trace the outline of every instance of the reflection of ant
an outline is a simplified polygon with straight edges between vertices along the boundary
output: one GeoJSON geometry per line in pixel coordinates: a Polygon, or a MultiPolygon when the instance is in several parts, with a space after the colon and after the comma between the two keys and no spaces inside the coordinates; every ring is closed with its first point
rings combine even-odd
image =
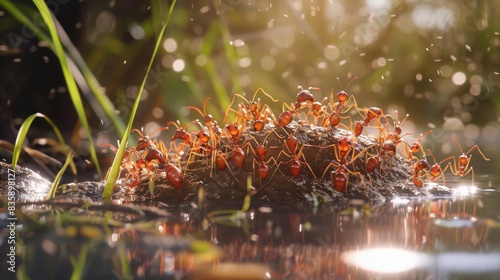
{"type": "Polygon", "coordinates": [[[471,150],[477,149],[478,151],[486,161],[489,161],[477,145],[472,146],[466,153],[464,153],[460,144],[455,137],[452,138],[458,146],[461,154],[458,158],[458,161],[455,156],[451,156],[447,158],[442,161],[443,162],[447,160],[453,159],[453,166],[450,161],[447,166],[451,171],[454,175],[462,177],[472,173],[472,185],[474,182],[474,171],[472,165],[469,169],[470,161],[473,155],[468,155],[473,151],[471,150]]]}

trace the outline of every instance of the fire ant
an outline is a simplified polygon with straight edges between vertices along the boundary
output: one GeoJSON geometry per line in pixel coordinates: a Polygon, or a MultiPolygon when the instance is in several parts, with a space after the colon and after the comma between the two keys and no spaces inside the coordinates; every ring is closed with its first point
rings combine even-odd
{"type": "MultiPolygon", "coordinates": [[[[330,96],[331,103],[331,107],[334,114],[341,116],[340,115],[345,113],[349,111],[352,107],[358,108],[356,100],[354,96],[352,95],[348,96],[347,92],[344,90],[347,90],[349,86],[353,81],[357,79],[357,77],[354,77],[348,84],[345,89],[338,92],[336,96],[337,98],[337,102],[333,103],[334,98],[333,95],[333,89],[330,96]],[[344,109],[351,99],[353,100],[353,104],[346,109],[348,110],[342,111],[344,109]],[[335,105],[337,105],[336,107],[335,109],[335,105]]],[[[338,83],[339,81],[340,88],[342,88],[342,84],[340,79],[337,77],[338,83]]]]}
{"type": "Polygon", "coordinates": [[[305,155],[303,154],[302,150],[302,146],[297,152],[297,150],[293,150],[291,154],[289,154],[283,150],[279,153],[277,158],[279,159],[282,153],[283,154],[291,159],[287,160],[289,161],[282,161],[277,165],[276,169],[279,170],[279,168],[282,164],[286,164],[290,163],[289,171],[294,178],[296,178],[301,174],[302,170],[302,164],[306,165],[313,176],[316,177],[311,167],[306,161],[305,155]]]}
{"type": "Polygon", "coordinates": [[[204,102],[203,105],[203,111],[196,107],[192,106],[188,106],[187,108],[197,111],[202,117],[207,127],[209,127],[211,134],[217,135],[221,135],[222,130],[218,125],[217,121],[212,118],[214,117],[210,114],[207,114],[206,107],[207,104],[211,97],[207,97],[204,102]]]}
{"type": "Polygon", "coordinates": [[[421,142],[423,138],[432,132],[432,130],[430,130],[425,133],[426,134],[420,134],[420,136],[416,139],[415,139],[407,152],[408,157],[410,161],[412,161],[414,157],[414,154],[418,153],[420,151],[422,152],[423,156],[425,156],[425,152],[423,150],[421,142]]]}
{"type": "Polygon", "coordinates": [[[190,123],[182,127],[181,126],[179,120],[176,121],[178,122],[175,122],[171,121],[167,123],[167,126],[171,125],[171,124],[175,126],[177,129],[171,139],[170,149],[174,149],[176,154],[178,154],[182,156],[187,145],[189,151],[193,145],[193,142],[192,137],[190,132],[186,131],[186,129],[190,124],[190,123]],[[175,144],[175,140],[176,140],[178,139],[182,140],[181,146],[177,147],[175,144]]]}
{"type": "Polygon", "coordinates": [[[267,139],[271,133],[277,133],[273,130],[266,135],[260,144],[252,135],[250,135],[258,145],[255,149],[250,146],[255,156],[253,163],[253,168],[255,171],[255,164],[259,165],[258,166],[257,173],[259,178],[261,182],[267,178],[270,170],[269,166],[269,162],[274,161],[275,165],[277,164],[276,160],[271,157],[266,161],[267,156],[270,148],[276,148],[274,147],[267,147],[268,144],[267,139]]]}
{"type": "Polygon", "coordinates": [[[417,188],[421,188],[423,186],[424,182],[422,178],[426,173],[421,175],[420,173],[423,172],[428,172],[425,170],[429,170],[430,167],[424,155],[419,161],[415,162],[412,167],[412,175],[410,179],[412,179],[414,184],[417,188]]]}
{"type": "Polygon", "coordinates": [[[283,103],[283,107],[282,112],[279,116],[278,119],[278,123],[281,127],[285,127],[293,120],[293,116],[297,113],[295,109],[292,109],[293,105],[293,103],[289,106],[285,103],[283,103]],[[288,107],[288,110],[285,110],[285,107],[288,107]]]}
{"type": "Polygon", "coordinates": [[[255,102],[255,98],[260,91],[266,96],[270,98],[274,102],[278,102],[272,96],[267,93],[261,88],[258,88],[254,94],[251,101],[248,101],[244,96],[239,94],[235,94],[226,112],[226,116],[229,111],[233,111],[237,114],[237,118],[235,122],[238,126],[247,121],[247,120],[251,122],[253,127],[256,131],[260,131],[264,128],[265,124],[265,120],[270,116],[274,121],[275,119],[274,115],[271,109],[267,104],[261,105],[261,101],[259,97],[255,102]],[[236,97],[242,98],[247,104],[239,103],[237,112],[230,108],[234,102],[236,97]],[[238,118],[244,118],[241,120],[238,118]]]}
{"type": "Polygon", "coordinates": [[[299,85],[298,87],[301,91],[297,94],[296,102],[294,107],[296,111],[304,107],[314,103],[314,97],[310,90],[320,90],[320,88],[316,87],[309,87],[307,90],[302,88],[303,87],[299,85]]]}
{"type": "Polygon", "coordinates": [[[468,156],[475,148],[487,162],[489,159],[485,157],[484,153],[480,149],[477,144],[473,146],[465,153],[464,153],[460,144],[457,139],[453,136],[453,140],[458,146],[461,154],[458,158],[458,161],[455,156],[451,156],[447,158],[442,161],[443,162],[447,160],[453,159],[453,166],[450,161],[446,167],[450,167],[451,172],[456,176],[464,177],[470,173],[472,173],[472,185],[474,182],[474,171],[472,165],[469,169],[470,162],[472,155],[468,156]]]}
{"type": "Polygon", "coordinates": [[[150,149],[156,149],[156,139],[153,140],[149,137],[153,134],[159,131],[166,130],[169,128],[167,127],[159,127],[148,134],[144,136],[143,128],[141,128],[141,130],[136,129],[132,129],[131,132],[137,132],[140,136],[140,138],[137,143],[135,149],[139,151],[150,149]]]}
{"type": "MultiPolygon", "coordinates": [[[[282,154],[291,159],[285,162],[280,162],[277,167],[278,170],[281,164],[286,164],[290,163],[290,172],[293,177],[297,177],[301,174],[302,164],[305,164],[314,176],[315,176],[313,171],[309,164],[306,161],[305,155],[302,152],[303,145],[299,149],[299,143],[298,139],[294,136],[299,127],[297,127],[291,135],[286,129],[283,129],[288,136],[284,141],[284,145],[287,149],[289,153],[287,153],[284,149],[279,153],[277,157],[278,161],[282,154]]],[[[276,135],[280,138],[284,138],[277,134],[276,135]]]]}
{"type": "MultiPolygon", "coordinates": [[[[175,165],[170,161],[170,162],[165,165],[165,170],[167,177],[168,180],[171,185],[178,189],[182,187],[183,181],[183,173],[181,170],[181,168],[175,165]]],[[[179,161],[177,158],[177,162],[179,163],[179,161]]]]}
{"type": "Polygon", "coordinates": [[[322,175],[321,179],[323,179],[331,166],[337,169],[330,171],[331,180],[334,188],[340,192],[344,191],[348,184],[349,178],[349,174],[354,175],[359,177],[363,186],[366,191],[366,187],[364,182],[363,175],[359,172],[348,169],[347,166],[355,161],[359,157],[368,150],[371,146],[366,148],[355,155],[354,154],[356,150],[352,146],[352,142],[346,137],[344,137],[334,145],[334,150],[335,160],[329,163],[322,175]],[[352,152],[351,159],[347,161],[348,154],[352,152]]]}
{"type": "Polygon", "coordinates": [[[443,184],[446,185],[446,181],[445,176],[444,174],[449,165],[446,166],[444,170],[441,167],[442,162],[444,162],[444,160],[438,163],[437,162],[434,156],[434,155],[430,149],[428,149],[429,154],[432,156],[434,163],[435,164],[430,167],[430,180],[431,182],[435,182],[438,178],[442,177],[443,179],[443,184]]]}

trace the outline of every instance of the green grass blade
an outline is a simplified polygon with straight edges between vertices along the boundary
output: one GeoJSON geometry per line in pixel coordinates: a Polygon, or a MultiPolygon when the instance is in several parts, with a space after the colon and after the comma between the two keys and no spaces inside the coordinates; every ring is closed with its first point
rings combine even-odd
{"type": "MultiPolygon", "coordinates": [[[[54,19],[57,26],[57,31],[61,42],[67,50],[68,62],[73,63],[78,67],[71,67],[70,70],[75,71],[74,75],[82,75],[86,82],[86,84],[80,81],[78,81],[81,88],[87,86],[93,94],[99,106],[92,106],[97,115],[101,116],[101,110],[107,118],[110,119],[114,127],[119,135],[123,134],[125,130],[125,124],[115,113],[115,108],[105,93],[97,80],[83,59],[80,54],[58,22],[54,19]]],[[[46,42],[49,48],[55,52],[55,46],[49,35],[37,25],[33,24],[29,17],[15,5],[5,0],[0,0],[0,5],[2,6],[13,16],[20,22],[31,30],[42,41],[46,42]]],[[[31,16],[31,19],[34,15],[34,11],[31,16]]],[[[92,104],[91,100],[88,101],[92,104]]]]}
{"type": "Polygon", "coordinates": [[[57,174],[55,178],[52,183],[51,187],[48,194],[46,198],[48,200],[54,198],[60,181],[65,171],[72,160],[74,155],[71,151],[68,155],[64,164],[57,174]]]}
{"type": "Polygon", "coordinates": [[[59,39],[55,25],[50,11],[43,0],[33,0],[39,11],[50,33],[54,46],[54,51],[59,60],[65,80],[67,84],[68,90],[72,101],[79,119],[82,125],[86,131],[89,137],[90,154],[100,178],[102,176],[92,135],[86,116],[84,108],[78,88],[75,80],[73,77],[68,65],[63,47],[59,39]]]}
{"type": "Polygon", "coordinates": [[[147,78],[153,65],[155,57],[162,42],[162,39],[173,12],[173,9],[176,3],[176,0],[174,0],[171,6],[166,20],[162,27],[161,31],[157,39],[148,67],[134,103],[132,107],[126,130],[122,138],[117,152],[112,164],[105,186],[102,197],[105,199],[109,199],[111,196],[118,177],[124,152],[132,126],[134,119],[141,97],[143,91],[146,84],[147,78]]]}
{"type": "Polygon", "coordinates": [[[70,279],[75,280],[82,279],[84,269],[88,253],[88,249],[85,243],[84,245],[80,246],[80,252],[77,259],[76,260],[72,259],[73,267],[73,272],[70,279]]]}
{"type": "Polygon", "coordinates": [[[46,120],[50,124],[54,131],[58,140],[62,144],[60,145],[66,146],[65,142],[60,131],[53,121],[48,117],[40,113],[35,114],[31,115],[24,121],[19,130],[14,147],[12,158],[12,168],[15,169],[17,165],[23,146],[25,140],[30,127],[33,121],[37,118],[42,118],[46,120]]]}

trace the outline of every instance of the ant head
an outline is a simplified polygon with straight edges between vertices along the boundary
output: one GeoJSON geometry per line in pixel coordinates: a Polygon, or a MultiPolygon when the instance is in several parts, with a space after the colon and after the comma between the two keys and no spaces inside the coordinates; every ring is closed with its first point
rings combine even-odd
{"type": "Polygon", "coordinates": [[[343,90],[337,93],[337,98],[338,102],[340,105],[344,105],[346,98],[347,100],[348,94],[344,91],[343,90]]]}
{"type": "Polygon", "coordinates": [[[314,97],[310,91],[302,89],[297,95],[297,103],[300,104],[304,102],[310,103],[314,102],[314,97]]]}

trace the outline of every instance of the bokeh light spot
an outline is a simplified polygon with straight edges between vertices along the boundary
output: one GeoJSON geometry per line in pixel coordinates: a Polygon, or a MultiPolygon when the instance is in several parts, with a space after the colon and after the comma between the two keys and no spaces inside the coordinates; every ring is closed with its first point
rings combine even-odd
{"type": "Polygon", "coordinates": [[[452,82],[456,85],[463,85],[466,81],[467,77],[466,77],[465,73],[461,72],[457,72],[453,74],[452,78],[452,82]]]}
{"type": "Polygon", "coordinates": [[[175,39],[171,38],[168,38],[164,41],[163,46],[165,50],[166,51],[170,53],[175,52],[177,48],[177,43],[175,39]]]}
{"type": "Polygon", "coordinates": [[[340,53],[338,48],[337,47],[333,45],[330,45],[325,48],[324,53],[325,58],[329,60],[333,60],[337,59],[340,53]]]}
{"type": "Polygon", "coordinates": [[[185,67],[185,62],[181,59],[176,59],[172,64],[172,69],[176,72],[181,72],[185,67]]]}

